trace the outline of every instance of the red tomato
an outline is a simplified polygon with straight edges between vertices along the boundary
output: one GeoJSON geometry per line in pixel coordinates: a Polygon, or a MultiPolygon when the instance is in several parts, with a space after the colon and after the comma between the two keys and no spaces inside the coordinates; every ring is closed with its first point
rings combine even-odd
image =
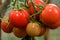
{"type": "Polygon", "coordinates": [[[7,33],[11,33],[13,28],[13,25],[11,24],[8,25],[7,21],[10,19],[7,17],[6,17],[2,19],[1,26],[3,31],[7,33]]]}
{"type": "Polygon", "coordinates": [[[11,33],[13,28],[12,24],[9,24],[9,25],[5,22],[1,22],[1,26],[3,31],[7,33],[11,33]]]}
{"type": "Polygon", "coordinates": [[[52,25],[59,21],[60,20],[59,15],[60,17],[59,12],[59,8],[54,4],[47,4],[45,8],[41,14],[40,15],[40,19],[44,24],[48,25],[52,25]]]}
{"type": "Polygon", "coordinates": [[[29,20],[29,15],[27,10],[14,10],[10,12],[9,19],[11,23],[15,26],[19,28],[24,27],[28,24],[29,20]]]}
{"type": "MultiPolygon", "coordinates": [[[[43,7],[44,6],[44,2],[41,0],[34,0],[32,1],[36,4],[34,5],[40,5],[40,3],[43,7]]],[[[30,6],[30,13],[33,14],[34,14],[34,8],[30,2],[29,0],[30,6]]],[[[36,7],[36,10],[39,11],[41,9],[38,7],[36,7]]]]}

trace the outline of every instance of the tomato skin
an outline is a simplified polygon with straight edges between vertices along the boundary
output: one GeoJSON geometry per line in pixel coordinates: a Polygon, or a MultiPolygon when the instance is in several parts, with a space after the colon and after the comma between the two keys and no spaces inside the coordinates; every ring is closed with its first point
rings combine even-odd
{"type": "Polygon", "coordinates": [[[1,26],[3,31],[7,33],[11,33],[13,28],[13,25],[11,24],[8,25],[6,22],[1,22],[1,26]]]}
{"type": "Polygon", "coordinates": [[[46,29],[37,23],[36,22],[34,23],[29,23],[27,26],[26,31],[29,36],[39,36],[43,35],[46,31],[46,29]]]}
{"type": "Polygon", "coordinates": [[[46,30],[46,28],[44,27],[40,27],[42,28],[39,36],[41,36],[45,34],[46,30]]]}
{"type": "Polygon", "coordinates": [[[27,26],[26,31],[29,36],[39,36],[39,35],[41,31],[41,29],[37,23],[29,23],[27,26]]]}
{"type": "Polygon", "coordinates": [[[31,15],[34,14],[34,6],[33,8],[32,4],[30,4],[30,13],[31,15]]]}
{"type": "Polygon", "coordinates": [[[25,37],[27,34],[25,28],[24,29],[20,29],[15,27],[13,29],[13,33],[16,37],[21,38],[25,37]]]}
{"type": "Polygon", "coordinates": [[[19,28],[24,27],[28,24],[29,20],[29,15],[27,10],[14,10],[10,12],[9,19],[11,23],[15,26],[19,28]]]}
{"type": "MultiPolygon", "coordinates": [[[[41,0],[34,0],[32,1],[36,4],[34,5],[40,5],[40,3],[43,7],[44,6],[44,2],[41,0]]],[[[30,14],[34,14],[34,8],[30,2],[29,0],[30,10],[30,14]]],[[[39,11],[41,9],[38,7],[36,7],[36,10],[39,11]]]]}
{"type": "Polygon", "coordinates": [[[59,15],[60,17],[59,12],[59,8],[54,4],[47,4],[45,8],[41,14],[40,15],[40,19],[44,24],[48,25],[52,25],[59,21],[60,20],[59,15]]]}
{"type": "Polygon", "coordinates": [[[59,27],[60,25],[60,21],[58,21],[58,22],[52,25],[49,25],[48,28],[53,29],[55,29],[59,27]]]}

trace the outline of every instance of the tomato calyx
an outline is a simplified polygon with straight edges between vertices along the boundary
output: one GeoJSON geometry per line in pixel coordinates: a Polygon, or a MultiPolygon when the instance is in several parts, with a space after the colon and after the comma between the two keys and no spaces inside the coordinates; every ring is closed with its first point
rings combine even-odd
{"type": "Polygon", "coordinates": [[[32,0],[31,1],[31,2],[34,8],[34,12],[35,10],[34,15],[33,13],[30,17],[30,21],[34,23],[35,22],[39,22],[37,21],[36,20],[36,16],[41,13],[43,13],[41,12],[45,9],[44,8],[42,5],[38,5],[38,7],[42,10],[37,11],[36,8],[37,7],[32,0]]]}
{"type": "Polygon", "coordinates": [[[2,20],[1,25],[3,31],[7,33],[11,33],[13,28],[13,25],[9,22],[9,18],[8,17],[4,17],[2,20]]]}
{"type": "Polygon", "coordinates": [[[25,8],[24,6],[25,6],[23,2],[21,2],[18,0],[13,0],[15,1],[12,0],[9,6],[13,9],[16,10],[21,10],[25,8]]]}
{"type": "Polygon", "coordinates": [[[47,0],[46,1],[44,4],[44,7],[46,7],[46,3],[47,5],[49,1],[47,0]]]}
{"type": "Polygon", "coordinates": [[[7,25],[8,28],[9,23],[10,25],[9,18],[8,17],[4,17],[2,20],[3,23],[4,21],[7,25]]]}

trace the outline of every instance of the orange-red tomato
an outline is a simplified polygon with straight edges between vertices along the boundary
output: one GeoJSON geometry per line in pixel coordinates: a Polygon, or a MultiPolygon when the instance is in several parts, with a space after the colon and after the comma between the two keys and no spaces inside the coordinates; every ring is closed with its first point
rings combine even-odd
{"type": "Polygon", "coordinates": [[[1,26],[3,31],[7,33],[11,33],[13,28],[13,25],[11,24],[8,25],[7,23],[3,22],[1,22],[1,26]]]}
{"type": "Polygon", "coordinates": [[[44,34],[46,30],[44,29],[46,28],[44,28],[40,25],[37,23],[29,23],[27,26],[26,31],[29,36],[40,36],[44,34]]]}
{"type": "Polygon", "coordinates": [[[21,38],[25,37],[27,34],[25,29],[21,29],[14,27],[13,29],[13,33],[16,37],[21,38]]]}
{"type": "Polygon", "coordinates": [[[1,27],[3,31],[7,33],[11,33],[14,26],[11,24],[6,23],[8,20],[8,18],[3,18],[2,22],[1,23],[1,27]]]}

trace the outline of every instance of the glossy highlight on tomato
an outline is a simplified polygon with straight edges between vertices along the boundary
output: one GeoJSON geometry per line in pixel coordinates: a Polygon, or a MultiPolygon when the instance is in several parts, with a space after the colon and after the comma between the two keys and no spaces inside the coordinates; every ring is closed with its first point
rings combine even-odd
{"type": "Polygon", "coordinates": [[[52,25],[59,21],[60,20],[60,16],[59,13],[60,15],[59,11],[59,7],[54,4],[47,4],[45,8],[41,14],[40,15],[40,19],[44,24],[48,25],[52,25]]]}
{"type": "Polygon", "coordinates": [[[27,10],[12,10],[9,15],[9,19],[12,24],[16,27],[21,28],[22,27],[26,27],[26,26],[29,22],[29,14],[27,10]]]}

